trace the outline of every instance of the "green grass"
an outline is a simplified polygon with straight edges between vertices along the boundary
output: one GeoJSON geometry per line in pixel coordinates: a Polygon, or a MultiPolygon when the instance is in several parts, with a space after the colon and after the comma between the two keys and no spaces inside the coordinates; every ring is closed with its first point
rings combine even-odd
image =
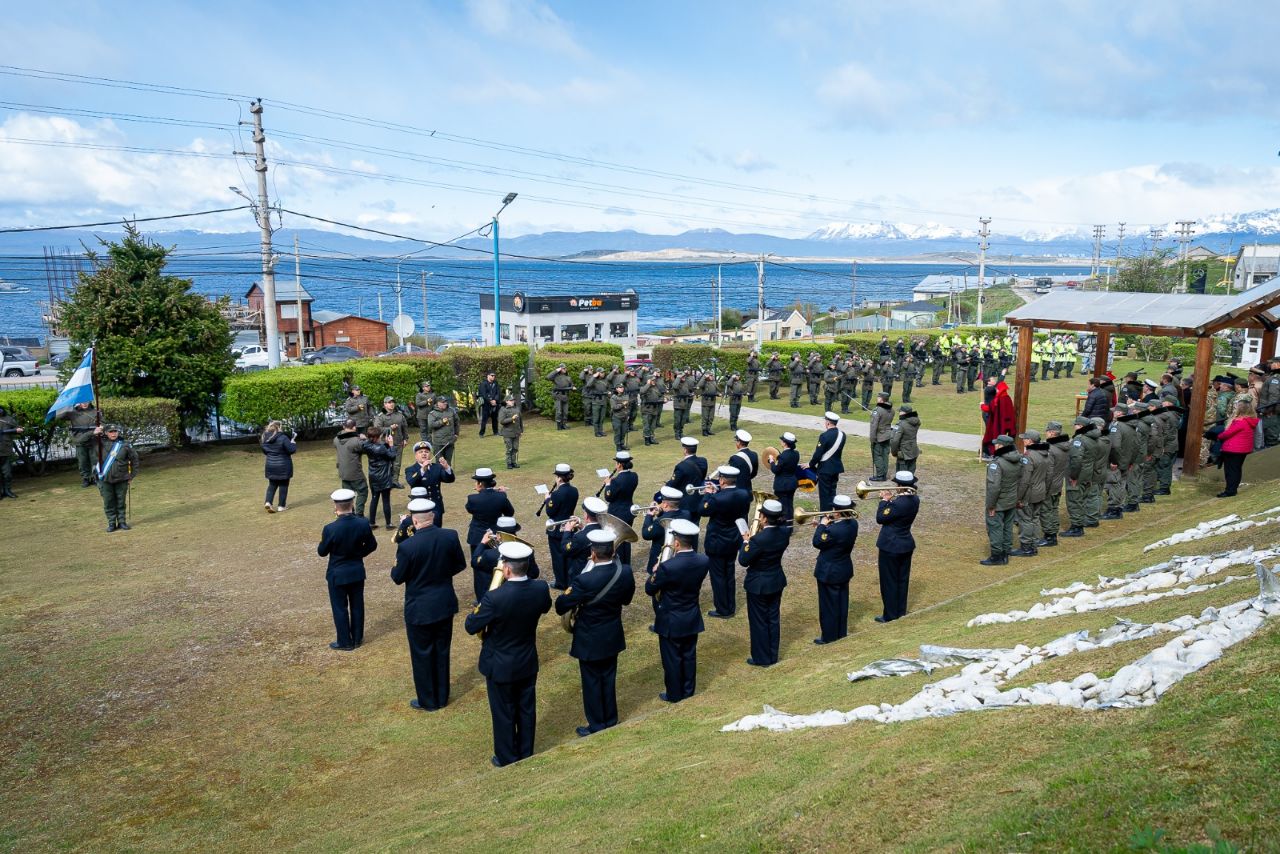
{"type": "MultiPolygon", "coordinates": [[[[0,503],[0,651],[0,717],[10,754],[1,769],[0,848],[11,850],[499,850],[514,843],[531,850],[1091,850],[1124,848],[1138,834],[1160,829],[1169,844],[1207,843],[1216,835],[1247,849],[1275,849],[1280,633],[1273,626],[1183,683],[1150,709],[1105,713],[1033,708],[895,725],[857,725],[789,734],[721,734],[718,727],[768,703],[795,712],[904,700],[929,679],[917,677],[848,684],[843,674],[877,658],[913,653],[921,643],[991,646],[1041,642],[1077,628],[1104,628],[1118,615],[1148,621],[1240,599],[1248,581],[1183,600],[1039,622],[967,628],[973,614],[1031,605],[1040,589],[1151,564],[1180,550],[1140,551],[1147,542],[1226,511],[1212,483],[1180,485],[1173,498],[1036,558],[999,569],[980,566],[986,540],[974,505],[983,473],[967,453],[934,450],[922,464],[922,512],[909,618],[884,627],[871,621],[879,606],[872,532],[863,529],[851,594],[850,638],[820,649],[809,642],[817,634],[811,549],[799,544],[788,553],[781,663],[765,672],[748,667],[746,615],[709,625],[699,644],[699,694],[675,707],[660,702],[661,672],[648,602],[641,597],[626,613],[628,645],[619,667],[620,727],[584,740],[572,734],[582,715],[577,670],[556,620],[542,621],[537,756],[510,769],[491,769],[489,717],[474,639],[455,629],[452,705],[434,716],[410,712],[411,683],[398,591],[385,576],[393,557],[388,533],[369,563],[367,644],[354,655],[334,654],[321,562],[313,553],[335,483],[331,446],[313,442],[299,452],[289,514],[269,516],[261,511],[262,459],[254,445],[145,457],[133,499],[133,532],[104,535],[97,496],[67,474],[17,483],[21,501],[0,503]]],[[[525,439],[520,471],[499,471],[547,567],[533,489],[560,459],[574,462],[583,494],[594,493],[593,469],[608,463],[613,447],[578,426],[559,434],[538,419],[525,439]]],[[[634,447],[644,494],[666,477],[679,452],[667,428],[661,447],[634,447]]],[[[460,471],[500,459],[500,440],[466,435],[457,452],[460,471]]],[[[1198,543],[1203,552],[1269,542],[1275,530],[1264,527],[1198,543]]],[[[1280,485],[1248,486],[1236,507],[1280,505],[1280,485]]],[[[465,481],[446,492],[449,527],[460,527],[465,481]]],[[[1072,672],[1065,659],[1027,671],[1029,682],[1072,672]]],[[[1102,672],[1127,660],[1118,650],[1077,662],[1102,672]]],[[[724,430],[703,444],[714,463],[730,456],[724,430]]],[[[773,427],[745,424],[754,433],[773,436],[773,427]]]]}

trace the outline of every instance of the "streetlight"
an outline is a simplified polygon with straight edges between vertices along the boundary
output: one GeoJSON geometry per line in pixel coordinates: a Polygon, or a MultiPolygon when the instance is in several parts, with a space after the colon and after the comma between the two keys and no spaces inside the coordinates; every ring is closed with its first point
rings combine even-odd
{"type": "Polygon", "coordinates": [[[517,193],[511,192],[505,196],[499,209],[494,215],[491,222],[491,226],[493,241],[494,298],[494,346],[498,346],[500,342],[500,278],[499,255],[499,216],[517,197],[517,193]]]}

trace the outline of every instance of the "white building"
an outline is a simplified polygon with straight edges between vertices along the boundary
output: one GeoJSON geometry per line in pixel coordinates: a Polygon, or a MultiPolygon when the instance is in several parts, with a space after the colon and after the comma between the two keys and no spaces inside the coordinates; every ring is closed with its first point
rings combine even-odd
{"type": "MultiPolygon", "coordinates": [[[[762,327],[764,341],[792,340],[811,337],[812,331],[804,316],[795,308],[781,311],[766,309],[762,327]]],[[[735,338],[736,340],[755,341],[759,339],[758,321],[754,318],[744,323],[735,338]]]]}
{"type": "Polygon", "coordinates": [[[945,310],[947,306],[925,301],[913,301],[913,302],[897,305],[890,308],[890,319],[896,322],[894,328],[920,328],[933,326],[938,323],[937,314],[945,310]]]}
{"type": "MultiPolygon", "coordinates": [[[[591,341],[616,344],[628,349],[636,346],[637,322],[639,298],[633,290],[622,293],[604,293],[567,296],[530,296],[519,292],[501,297],[500,328],[500,344],[527,343],[535,338],[538,344],[591,341]]],[[[480,294],[482,339],[487,343],[494,343],[494,302],[492,294],[480,294]]]]}
{"type": "MultiPolygon", "coordinates": [[[[925,275],[913,288],[912,299],[918,301],[941,297],[945,299],[948,295],[961,293],[978,287],[978,277],[976,273],[972,275],[956,274],[952,275],[936,274],[925,275]]],[[[995,276],[984,276],[985,287],[993,287],[995,283],[995,276]]]]}
{"type": "Polygon", "coordinates": [[[1252,244],[1241,247],[1236,253],[1233,286],[1235,292],[1246,290],[1275,276],[1280,265],[1280,244],[1252,244]]]}

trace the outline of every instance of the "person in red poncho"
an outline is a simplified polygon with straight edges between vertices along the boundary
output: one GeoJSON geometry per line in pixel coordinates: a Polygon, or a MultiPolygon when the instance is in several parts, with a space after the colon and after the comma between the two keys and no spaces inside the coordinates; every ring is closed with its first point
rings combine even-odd
{"type": "Polygon", "coordinates": [[[1009,396],[1007,383],[992,376],[988,383],[994,383],[994,396],[981,406],[986,423],[982,441],[982,454],[984,458],[992,455],[994,448],[994,440],[1001,435],[1013,435],[1016,431],[1016,419],[1013,401],[1009,396]]]}

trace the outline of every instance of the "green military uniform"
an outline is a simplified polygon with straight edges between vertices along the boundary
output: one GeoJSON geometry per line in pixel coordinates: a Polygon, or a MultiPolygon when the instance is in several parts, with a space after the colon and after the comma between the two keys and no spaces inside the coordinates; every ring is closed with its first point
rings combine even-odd
{"type": "Polygon", "coordinates": [[[634,371],[627,371],[623,383],[624,389],[630,401],[628,431],[634,431],[636,420],[639,414],[639,392],[643,384],[634,371]]]}
{"type": "Polygon", "coordinates": [[[1085,527],[1089,524],[1089,517],[1096,499],[1098,485],[1095,481],[1099,450],[1097,430],[1090,419],[1078,416],[1075,421],[1076,430],[1069,449],[1066,495],[1070,528],[1061,535],[1073,538],[1083,536],[1085,527]]]}
{"type": "Polygon", "coordinates": [[[9,414],[6,408],[0,406],[0,499],[17,497],[12,491],[12,461],[14,450],[14,440],[21,430],[15,417],[9,414]]]}
{"type": "Polygon", "coordinates": [[[1101,519],[1121,519],[1126,504],[1127,479],[1136,456],[1137,438],[1126,408],[1122,406],[1118,406],[1113,409],[1113,417],[1109,430],[1109,453],[1107,474],[1105,483],[1106,501],[1106,510],[1101,519]]]}
{"type": "Polygon", "coordinates": [[[810,405],[817,405],[821,380],[824,370],[820,357],[815,353],[810,356],[806,368],[807,387],[810,405]]]}
{"type": "Polygon", "coordinates": [[[892,428],[889,443],[889,450],[895,458],[895,470],[915,473],[919,455],[918,434],[920,427],[920,420],[917,414],[909,404],[900,405],[898,422],[892,428]]]}
{"type": "MultiPolygon", "coordinates": [[[[370,401],[364,393],[350,395],[344,402],[343,406],[346,417],[354,421],[359,432],[365,432],[371,424],[373,415],[370,409],[370,401]]],[[[355,392],[361,389],[357,386],[353,386],[351,391],[355,392]]]]}
{"type": "Polygon", "coordinates": [[[781,381],[783,370],[783,366],[778,355],[774,352],[771,356],[766,366],[770,395],[770,399],[779,399],[779,388],[781,381]]]}
{"type": "Polygon", "coordinates": [[[681,374],[674,380],[673,391],[674,434],[677,439],[682,438],[684,429],[688,423],[693,394],[692,381],[688,374],[681,374]]]}
{"type": "Polygon", "coordinates": [[[608,396],[608,404],[615,447],[615,451],[627,450],[627,435],[629,431],[631,403],[630,399],[621,383],[617,383],[613,394],[608,396]]]}
{"type": "MultiPolygon", "coordinates": [[[[654,370],[651,374],[651,378],[655,381],[655,386],[663,397],[664,403],[668,392],[667,385],[660,371],[654,370]]],[[[655,423],[655,428],[661,428],[664,407],[659,406],[655,423]]],[[[657,443],[655,438],[654,444],[657,443]]]]}
{"type": "Polygon", "coordinates": [[[791,390],[790,408],[799,408],[801,390],[805,382],[806,370],[798,354],[794,354],[788,365],[788,371],[791,390]]]}
{"type": "Polygon", "coordinates": [[[845,360],[842,371],[841,394],[841,412],[847,414],[850,410],[851,401],[856,398],[858,386],[858,369],[854,360],[850,358],[845,360]]]}
{"type": "Polygon", "coordinates": [[[953,349],[952,354],[952,372],[956,387],[956,393],[961,394],[965,392],[968,364],[968,356],[967,352],[962,345],[957,344],[953,349]]]}
{"type": "Polygon", "coordinates": [[[608,407],[609,385],[602,370],[596,370],[589,384],[591,391],[591,412],[592,418],[591,422],[596,437],[601,437],[605,435],[603,430],[606,411],[608,407]]]}
{"type": "Polygon", "coordinates": [[[1019,548],[1010,555],[1019,557],[1032,556],[1038,553],[1038,544],[1044,537],[1041,521],[1051,474],[1051,464],[1048,445],[1039,441],[1040,437],[1039,431],[1029,430],[1020,435],[1026,443],[1024,454],[1020,461],[1017,511],[1016,515],[1019,531],[1019,548]]]}
{"type": "Polygon", "coordinates": [[[936,386],[941,385],[941,376],[946,365],[945,350],[939,342],[935,342],[932,346],[930,352],[930,359],[932,363],[932,370],[931,385],[936,386]]]}
{"type": "Polygon", "coordinates": [[[1021,465],[1011,436],[1002,435],[996,438],[993,459],[987,466],[985,505],[985,519],[991,554],[987,559],[980,561],[984,566],[1006,565],[1011,551],[1021,465]]]}
{"type": "Polygon", "coordinates": [[[871,408],[868,435],[874,472],[873,480],[886,480],[888,476],[888,460],[892,433],[892,408],[885,395],[881,395],[875,406],[871,408]]]}
{"type": "Polygon", "coordinates": [[[746,387],[737,374],[733,374],[725,386],[724,393],[728,400],[729,422],[730,430],[734,431],[738,430],[738,420],[746,387]]]}
{"type": "MultiPolygon", "coordinates": [[[[443,410],[438,406],[442,399],[438,399],[436,408],[432,409],[428,415],[428,439],[436,456],[443,456],[449,463],[451,467],[457,436],[457,420],[455,412],[446,406],[443,410]]],[[[362,511],[357,509],[357,515],[362,515],[362,511]]]]}
{"type": "Polygon", "coordinates": [[[1110,436],[1105,420],[1099,416],[1091,418],[1097,431],[1097,445],[1094,468],[1094,484],[1093,499],[1088,508],[1086,527],[1097,527],[1103,511],[1110,456],[1110,436]]]}
{"type": "Polygon", "coordinates": [[[569,396],[573,388],[572,380],[565,367],[562,363],[545,378],[551,383],[554,409],[554,419],[557,430],[566,430],[569,416],[569,396]]]}
{"type": "Polygon", "coordinates": [[[658,384],[660,379],[654,375],[646,383],[640,393],[640,401],[642,408],[642,426],[645,445],[654,445],[659,444],[655,435],[664,401],[664,395],[658,384]]]}
{"type": "Polygon", "coordinates": [[[509,397],[504,405],[499,410],[497,416],[499,428],[498,433],[503,438],[506,455],[507,469],[519,468],[518,458],[520,439],[523,432],[523,423],[520,409],[515,403],[514,399],[509,397]]]}
{"type": "Polygon", "coordinates": [[[127,517],[127,496],[130,483],[137,473],[139,462],[138,454],[119,434],[118,428],[105,430],[107,440],[104,444],[104,459],[99,471],[98,480],[109,532],[119,529],[128,530],[127,517]]]}
{"type": "Polygon", "coordinates": [[[823,373],[823,388],[825,411],[834,411],[840,396],[843,374],[837,367],[836,363],[832,362],[823,373]]]}
{"type": "Polygon", "coordinates": [[[712,426],[715,414],[716,401],[719,394],[719,389],[713,376],[707,373],[697,383],[695,390],[700,399],[700,411],[703,437],[712,435],[712,426]]]}
{"type": "Polygon", "coordinates": [[[397,406],[388,412],[385,408],[386,402],[395,403],[394,398],[388,398],[384,403],[384,409],[378,412],[372,423],[382,429],[384,435],[390,433],[393,437],[394,466],[393,481],[396,485],[400,486],[400,477],[403,470],[402,465],[403,451],[408,439],[408,418],[397,406]]]}
{"type": "Polygon", "coordinates": [[[1043,538],[1036,546],[1056,546],[1060,525],[1060,507],[1062,492],[1068,469],[1071,437],[1061,434],[1062,426],[1059,422],[1051,421],[1046,425],[1046,431],[1058,432],[1058,435],[1046,438],[1044,443],[1047,447],[1050,466],[1045,500],[1043,504],[1040,519],[1043,538]]]}
{"type": "Polygon", "coordinates": [[[966,377],[967,383],[966,390],[970,392],[975,391],[975,386],[981,366],[981,355],[978,347],[975,345],[969,349],[966,371],[966,377]]]}
{"type": "Polygon", "coordinates": [[[912,356],[907,356],[904,360],[901,369],[901,375],[903,383],[902,398],[902,403],[910,403],[912,391],[919,378],[919,367],[912,356]]]}
{"type": "Polygon", "coordinates": [[[877,377],[875,362],[870,358],[866,358],[863,362],[860,370],[861,384],[861,404],[864,409],[870,409],[872,397],[874,392],[874,387],[877,377]]]}
{"type": "Polygon", "coordinates": [[[1148,403],[1141,421],[1148,427],[1148,451],[1145,461],[1143,480],[1143,495],[1139,503],[1154,503],[1154,497],[1158,488],[1158,475],[1159,461],[1163,457],[1166,438],[1163,419],[1158,417],[1158,404],[1148,403]]]}
{"type": "Polygon", "coordinates": [[[746,368],[747,374],[747,378],[745,386],[748,402],[754,402],[761,369],[759,358],[757,352],[753,350],[748,356],[746,368]]]}
{"type": "Polygon", "coordinates": [[[415,415],[419,430],[421,441],[429,441],[428,417],[430,412],[434,407],[436,396],[433,392],[431,382],[423,382],[420,386],[421,390],[415,395],[414,402],[415,415]]]}
{"type": "Polygon", "coordinates": [[[595,372],[595,368],[589,365],[580,372],[579,387],[583,405],[583,422],[586,427],[595,425],[594,416],[594,394],[590,388],[595,372]]]}
{"type": "MultiPolygon", "coordinates": [[[[1280,444],[1280,370],[1273,370],[1269,369],[1259,390],[1257,411],[1263,427],[1265,448],[1280,444]]],[[[1275,364],[1269,361],[1268,365],[1275,364]]]]}
{"type": "Polygon", "coordinates": [[[887,358],[882,361],[879,370],[879,377],[882,391],[889,396],[892,397],[895,380],[897,375],[896,364],[891,358],[887,358]]]}
{"type": "Polygon", "coordinates": [[[1125,512],[1137,512],[1143,496],[1143,484],[1147,462],[1150,428],[1143,418],[1144,408],[1139,404],[1131,404],[1128,409],[1128,423],[1132,426],[1134,433],[1134,456],[1133,463],[1126,476],[1126,503],[1124,508],[1125,512]]]}
{"type": "Polygon", "coordinates": [[[1178,434],[1182,409],[1176,403],[1165,400],[1159,415],[1163,420],[1166,439],[1165,444],[1165,453],[1160,462],[1157,495],[1167,495],[1171,493],[1173,470],[1178,450],[1178,434]]]}
{"type": "Polygon", "coordinates": [[[82,487],[90,487],[95,479],[95,469],[96,463],[93,457],[94,443],[94,432],[100,420],[100,416],[97,410],[88,404],[79,404],[62,416],[67,420],[82,482],[82,487]]]}

